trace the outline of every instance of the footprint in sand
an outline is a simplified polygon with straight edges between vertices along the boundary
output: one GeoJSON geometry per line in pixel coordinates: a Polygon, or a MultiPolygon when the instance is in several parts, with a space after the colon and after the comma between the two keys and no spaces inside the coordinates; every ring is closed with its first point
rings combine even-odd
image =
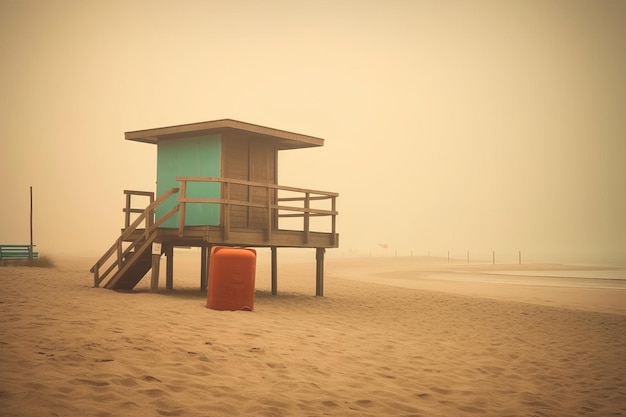
{"type": "Polygon", "coordinates": [[[371,400],[365,399],[361,399],[363,400],[359,400],[355,401],[356,404],[362,407],[370,407],[374,405],[373,401],[371,400]]]}
{"type": "Polygon", "coordinates": [[[74,383],[85,384],[97,387],[102,387],[110,385],[109,382],[103,381],[84,379],[76,379],[71,382],[74,383]]]}
{"type": "Polygon", "coordinates": [[[145,390],[139,390],[138,392],[147,396],[151,398],[156,398],[161,397],[166,394],[166,392],[160,389],[149,389],[145,390]]]}
{"type": "Polygon", "coordinates": [[[449,395],[452,391],[448,389],[439,388],[435,387],[431,387],[430,390],[436,393],[444,395],[449,395]]]}

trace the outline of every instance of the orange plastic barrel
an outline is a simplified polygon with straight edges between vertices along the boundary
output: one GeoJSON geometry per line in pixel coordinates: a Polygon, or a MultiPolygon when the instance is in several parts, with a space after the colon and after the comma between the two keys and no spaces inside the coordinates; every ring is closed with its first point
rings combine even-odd
{"type": "Polygon", "coordinates": [[[212,248],[210,259],[208,291],[207,296],[207,307],[216,310],[253,310],[254,304],[256,257],[255,249],[216,246],[212,248]]]}

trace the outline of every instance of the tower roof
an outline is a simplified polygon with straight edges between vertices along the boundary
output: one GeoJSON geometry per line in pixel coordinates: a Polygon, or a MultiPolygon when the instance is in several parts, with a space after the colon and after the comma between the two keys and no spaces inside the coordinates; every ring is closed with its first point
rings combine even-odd
{"type": "Polygon", "coordinates": [[[222,119],[217,120],[172,126],[127,132],[125,132],[125,139],[141,142],[156,144],[162,139],[171,139],[232,131],[256,138],[259,140],[265,140],[277,143],[279,150],[323,146],[324,139],[319,138],[243,122],[230,119],[222,119]]]}

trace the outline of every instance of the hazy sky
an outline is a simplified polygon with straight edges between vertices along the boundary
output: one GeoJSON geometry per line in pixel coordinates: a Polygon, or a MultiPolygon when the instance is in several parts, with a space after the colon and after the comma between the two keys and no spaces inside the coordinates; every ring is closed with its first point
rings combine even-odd
{"type": "Polygon", "coordinates": [[[35,242],[42,253],[103,253],[113,242],[123,224],[124,189],[155,190],[156,146],[123,140],[125,131],[228,118],[325,138],[325,147],[282,152],[279,161],[279,184],[340,192],[338,225],[342,250],[378,251],[377,243],[388,243],[392,251],[465,256],[466,251],[490,258],[492,249],[516,261],[518,249],[532,259],[626,259],[626,1],[215,1],[114,1],[0,0],[0,164],[1,192],[0,243],[28,243],[29,185],[34,187],[35,242]]]}

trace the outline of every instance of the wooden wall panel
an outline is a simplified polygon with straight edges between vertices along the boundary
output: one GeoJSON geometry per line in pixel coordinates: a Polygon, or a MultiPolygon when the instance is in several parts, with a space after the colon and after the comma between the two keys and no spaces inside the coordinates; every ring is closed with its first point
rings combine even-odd
{"type": "MultiPolygon", "coordinates": [[[[222,146],[224,150],[223,171],[223,176],[227,178],[239,179],[257,182],[276,184],[276,172],[277,150],[275,144],[239,135],[230,134],[224,136],[222,146]]],[[[266,228],[268,223],[268,215],[266,210],[261,208],[231,207],[231,225],[235,227],[266,228]]],[[[266,188],[237,185],[230,185],[230,198],[245,201],[265,204],[267,200],[266,188]]],[[[272,192],[271,200],[276,201],[276,193],[272,192]]]]}
{"type": "MultiPolygon", "coordinates": [[[[249,174],[249,148],[248,141],[243,138],[226,136],[223,141],[222,146],[224,150],[223,176],[228,178],[248,180],[249,174]]],[[[247,207],[237,206],[230,206],[230,215],[231,227],[248,227],[248,219],[249,213],[247,207]]],[[[244,201],[248,201],[249,197],[248,186],[231,184],[229,192],[231,199],[244,201]]]]}

